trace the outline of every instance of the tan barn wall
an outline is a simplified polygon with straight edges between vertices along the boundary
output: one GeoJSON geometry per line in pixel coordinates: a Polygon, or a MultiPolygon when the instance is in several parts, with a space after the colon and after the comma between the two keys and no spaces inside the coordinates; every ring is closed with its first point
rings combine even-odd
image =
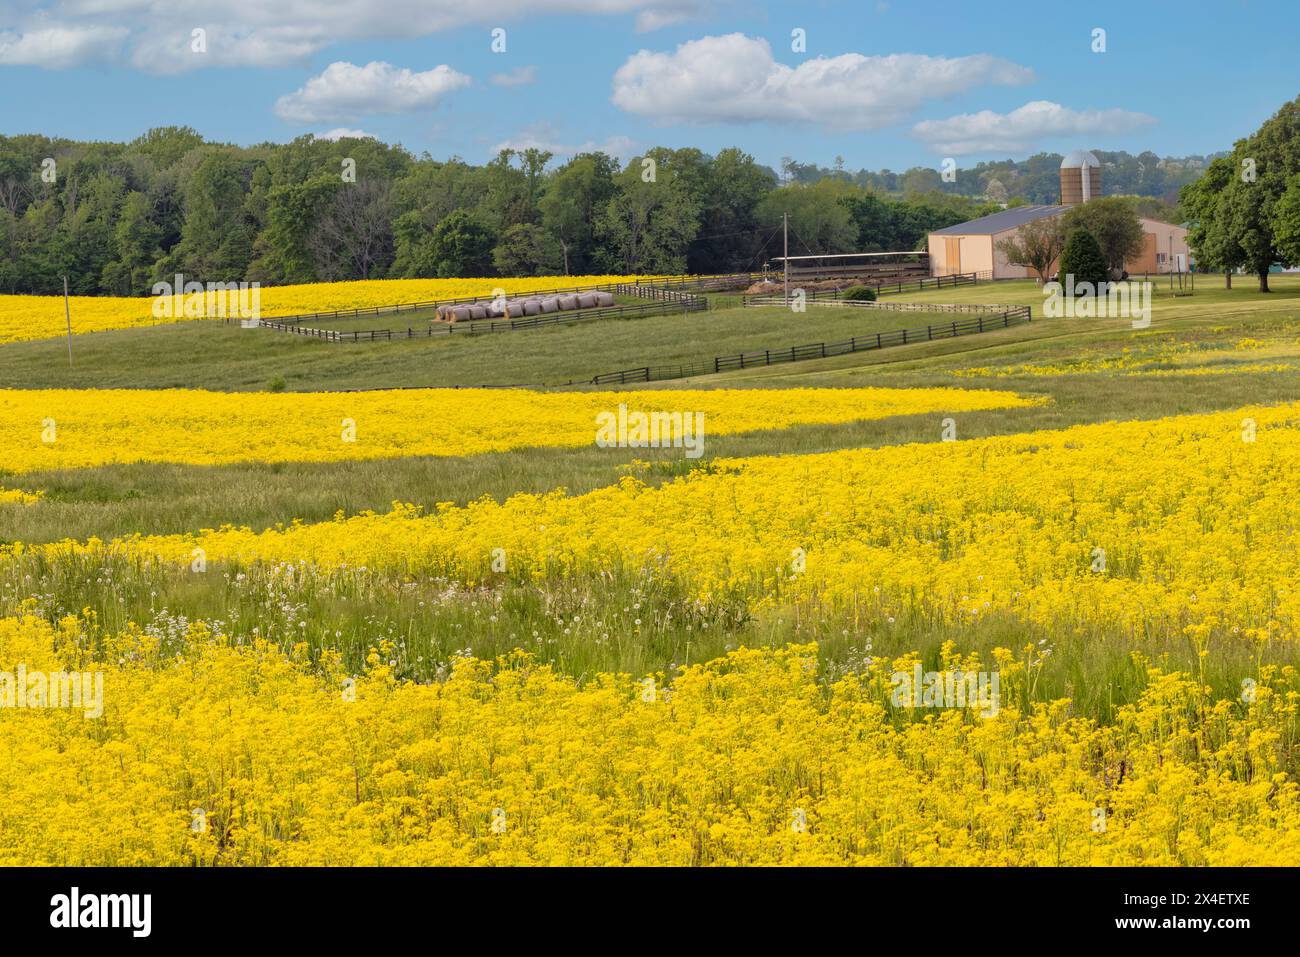
{"type": "Polygon", "coordinates": [[[1190,263],[1190,253],[1187,241],[1188,230],[1180,226],[1146,218],[1141,218],[1142,229],[1146,235],[1143,254],[1125,264],[1125,268],[1132,274],[1165,273],[1173,270],[1176,255],[1181,253],[1186,261],[1190,263]]]}
{"type": "Polygon", "coordinates": [[[937,276],[946,275],[946,265],[944,237],[931,232],[928,236],[928,251],[931,276],[937,276]]]}
{"type": "MultiPolygon", "coordinates": [[[[954,236],[932,233],[928,236],[931,276],[951,275],[958,272],[992,274],[994,279],[1037,278],[1030,268],[1011,264],[997,247],[997,243],[1014,235],[1019,226],[993,235],[970,235],[954,236]],[[960,263],[948,262],[948,240],[960,240],[960,263]]],[[[1166,273],[1172,270],[1175,256],[1181,253],[1190,263],[1190,253],[1187,241],[1187,228],[1147,218],[1140,218],[1145,237],[1144,252],[1125,264],[1130,274],[1151,274],[1166,273]]],[[[1057,271],[1055,263],[1048,276],[1057,271]]]]}
{"type": "MultiPolygon", "coordinates": [[[[997,243],[1014,236],[1020,227],[1016,227],[1001,232],[992,236],[990,245],[993,251],[993,261],[992,270],[994,279],[1025,278],[1032,278],[1037,279],[1037,274],[1030,268],[1009,263],[1003,251],[997,249],[997,243]]],[[[1049,277],[1055,273],[1055,265],[1048,272],[1049,277]]]]}
{"type": "Polygon", "coordinates": [[[960,273],[990,273],[994,268],[992,237],[981,234],[956,236],[931,233],[928,237],[928,246],[932,276],[942,276],[960,273]],[[956,241],[959,245],[959,259],[953,262],[949,262],[948,251],[950,241],[956,241]]]}

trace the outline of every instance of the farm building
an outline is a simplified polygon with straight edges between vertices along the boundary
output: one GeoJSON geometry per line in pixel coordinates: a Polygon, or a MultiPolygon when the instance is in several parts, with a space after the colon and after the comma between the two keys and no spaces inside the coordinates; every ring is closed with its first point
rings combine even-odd
{"type": "MultiPolygon", "coordinates": [[[[1065,158],[1061,167],[1061,204],[1012,207],[981,218],[934,231],[928,237],[930,272],[935,276],[975,273],[982,279],[1032,278],[1036,274],[1026,267],[1010,264],[998,247],[1000,242],[1013,236],[1018,229],[1028,223],[1043,218],[1062,215],[1074,205],[1101,195],[1101,172],[1099,160],[1088,151],[1075,151],[1065,158]]],[[[1130,274],[1152,274],[1186,270],[1190,261],[1186,228],[1152,219],[1141,218],[1145,244],[1142,254],[1125,264],[1130,274]]]]}

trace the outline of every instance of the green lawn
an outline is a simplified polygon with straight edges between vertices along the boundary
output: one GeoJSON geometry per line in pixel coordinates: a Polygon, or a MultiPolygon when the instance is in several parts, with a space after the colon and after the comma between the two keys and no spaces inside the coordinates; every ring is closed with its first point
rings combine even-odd
{"type": "Polygon", "coordinates": [[[264,329],[245,329],[224,323],[196,321],[147,328],[87,334],[74,338],[75,367],[69,369],[63,340],[11,343],[0,347],[0,381],[9,387],[93,387],[201,388],[226,391],[262,390],[279,378],[289,390],[381,388],[401,386],[558,385],[589,382],[596,374],[649,364],[696,362],[724,354],[839,339],[925,323],[918,314],[811,307],[801,315],[778,306],[623,319],[604,319],[564,326],[479,335],[451,335],[377,342],[336,343],[264,329]]]}
{"type": "MultiPolygon", "coordinates": [[[[425,308],[355,316],[333,317],[304,320],[301,326],[338,331],[353,331],[390,330],[395,334],[406,334],[409,329],[418,334],[426,334],[429,325],[436,325],[435,335],[444,333],[443,324],[437,321],[436,308],[425,308]]],[[[634,306],[647,304],[648,300],[633,296],[615,295],[615,306],[634,306]]],[[[581,310],[569,314],[581,319],[581,310]]],[[[275,317],[267,317],[268,321],[275,321],[275,317]]]]}

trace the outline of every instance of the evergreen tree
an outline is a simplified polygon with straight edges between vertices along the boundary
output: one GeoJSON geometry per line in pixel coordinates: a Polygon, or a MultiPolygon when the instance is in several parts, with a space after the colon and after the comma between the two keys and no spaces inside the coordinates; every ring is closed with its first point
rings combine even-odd
{"type": "Polygon", "coordinates": [[[1077,228],[1070,232],[1061,255],[1059,267],[1060,283],[1067,284],[1067,277],[1073,276],[1074,288],[1078,289],[1083,282],[1091,283],[1095,291],[1098,286],[1108,280],[1108,266],[1097,241],[1090,232],[1082,228],[1077,228]]]}

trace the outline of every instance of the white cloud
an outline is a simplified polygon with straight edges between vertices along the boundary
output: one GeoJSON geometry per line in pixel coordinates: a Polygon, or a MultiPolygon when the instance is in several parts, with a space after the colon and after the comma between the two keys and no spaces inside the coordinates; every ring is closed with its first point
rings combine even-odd
{"type": "Polygon", "coordinates": [[[637,153],[637,144],[633,139],[622,135],[613,135],[600,142],[589,140],[579,143],[568,142],[550,123],[540,122],[528,127],[519,133],[493,146],[491,151],[493,155],[505,148],[520,150],[531,148],[546,150],[561,158],[567,158],[580,153],[600,151],[621,159],[629,158],[637,153]]]}
{"type": "Polygon", "coordinates": [[[925,100],[957,94],[981,85],[1008,85],[1029,82],[1035,77],[1031,69],[985,54],[949,58],[914,54],[867,56],[854,53],[805,60],[794,68],[776,62],[767,41],[737,33],[685,42],[670,54],[643,50],[629,58],[615,74],[612,102],[626,111],[666,122],[706,123],[803,122],[841,130],[878,129],[902,121],[925,100]]]}
{"type": "Polygon", "coordinates": [[[374,113],[413,113],[436,108],[446,94],[471,84],[470,78],[443,64],[420,74],[378,60],[363,66],[341,61],[330,64],[320,75],[309,79],[299,90],[278,98],[274,109],[277,116],[289,122],[300,123],[343,120],[374,113]]]}
{"type": "Polygon", "coordinates": [[[689,20],[698,12],[692,2],[678,6],[653,7],[642,11],[637,14],[635,25],[638,32],[651,32],[689,20]]]}
{"type": "Polygon", "coordinates": [[[1117,109],[1078,111],[1050,101],[1033,101],[1006,114],[986,110],[978,113],[957,115],[947,119],[918,122],[913,128],[912,133],[938,152],[953,155],[998,152],[1027,152],[1042,138],[1111,135],[1129,132],[1155,123],[1156,119],[1146,114],[1117,109]]]}
{"type": "Polygon", "coordinates": [[[640,29],[665,24],[695,14],[701,0],[476,0],[472,4],[457,0],[288,0],[277,2],[259,0],[153,0],[0,0],[0,64],[32,64],[59,69],[105,58],[102,47],[90,37],[114,39],[111,55],[144,72],[170,74],[211,66],[281,66],[301,62],[337,43],[373,39],[407,39],[464,27],[491,27],[549,16],[635,16],[640,29]],[[199,54],[191,49],[191,31],[197,27],[206,30],[207,51],[199,54]],[[76,27],[53,26],[71,21],[76,27]]]}
{"type": "Polygon", "coordinates": [[[535,82],[537,77],[537,68],[533,66],[521,66],[507,72],[494,74],[491,79],[493,84],[503,87],[513,87],[529,85],[535,82]]]}
{"type": "Polygon", "coordinates": [[[87,63],[110,59],[116,54],[129,31],[123,27],[103,26],[50,27],[31,29],[21,34],[0,30],[0,65],[34,65],[52,69],[69,67],[87,63]]]}
{"type": "Polygon", "coordinates": [[[341,127],[315,134],[315,138],[319,140],[334,141],[346,138],[369,139],[376,139],[374,135],[359,129],[353,129],[341,127]]]}

